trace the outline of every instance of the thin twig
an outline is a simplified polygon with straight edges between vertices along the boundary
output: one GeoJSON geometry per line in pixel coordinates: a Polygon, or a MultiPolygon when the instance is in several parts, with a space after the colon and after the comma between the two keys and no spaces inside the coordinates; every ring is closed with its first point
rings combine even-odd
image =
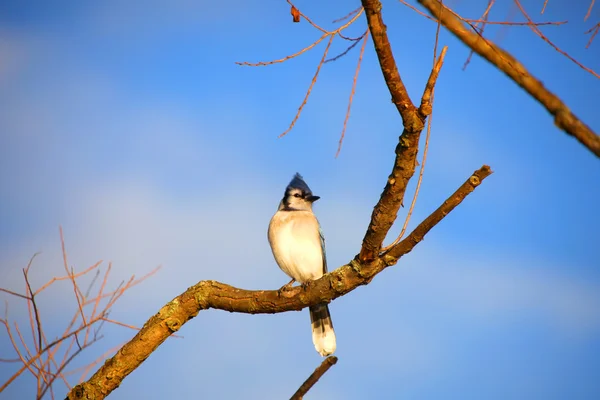
{"type": "Polygon", "coordinates": [[[399,0],[402,4],[410,8],[422,16],[432,21],[437,22],[437,20],[429,15],[418,9],[416,7],[409,3],[404,0],[399,0]]]}
{"type": "MultiPolygon", "coordinates": [[[[323,28],[315,23],[308,17],[304,14],[297,8],[301,16],[315,28],[320,31],[324,33],[331,34],[337,33],[345,29],[349,26],[361,15],[362,11],[362,7],[359,8],[354,16],[350,21],[333,31],[329,31],[323,28]]],[[[291,6],[295,7],[295,5],[289,0],[286,1],[291,6]]]]}
{"type": "Polygon", "coordinates": [[[71,277],[71,275],[62,276],[58,277],[54,277],[47,282],[38,289],[36,290],[35,294],[37,295],[55,282],[74,278],[78,278],[85,275],[96,268],[104,261],[100,260],[93,265],[71,277]]]}
{"type": "Polygon", "coordinates": [[[235,64],[243,66],[266,66],[284,62],[288,60],[296,57],[306,52],[314,47],[327,37],[330,36],[329,33],[325,33],[318,39],[314,42],[308,46],[293,54],[287,56],[280,59],[270,61],[253,63],[247,62],[235,62],[235,64]]]}
{"type": "Polygon", "coordinates": [[[32,305],[34,313],[38,340],[36,348],[39,351],[42,347],[42,332],[41,321],[39,313],[35,299],[28,277],[28,269],[23,269],[23,273],[27,288],[28,292],[31,297],[30,301],[32,305]]]}
{"type": "Polygon", "coordinates": [[[114,291],[105,294],[105,287],[112,263],[110,264],[98,294],[94,299],[88,299],[92,284],[99,276],[97,272],[85,296],[75,279],[99,267],[99,262],[79,274],[68,268],[68,260],[61,229],[61,241],[63,252],[63,259],[68,275],[64,277],[55,277],[35,292],[31,285],[28,274],[34,257],[23,271],[28,296],[5,289],[0,290],[12,296],[26,299],[30,316],[30,325],[36,348],[35,353],[31,351],[17,323],[14,323],[14,330],[20,341],[23,351],[19,347],[8,320],[8,302],[6,302],[5,318],[0,320],[5,327],[18,359],[0,359],[0,362],[21,362],[22,367],[0,386],[0,393],[27,369],[37,380],[37,397],[39,398],[50,393],[50,398],[54,398],[53,383],[59,377],[70,390],[70,386],[63,372],[65,368],[78,353],[101,338],[99,331],[106,321],[116,325],[124,326],[135,329],[137,328],[108,318],[108,310],[127,290],[143,281],[160,269],[160,266],[137,280],[134,275],[126,282],[121,283],[114,291]],[[49,343],[42,327],[41,316],[37,307],[38,295],[56,281],[70,279],[76,296],[79,300],[76,312],[64,333],[61,337],[49,343]],[[65,352],[61,362],[57,362],[56,355],[64,342],[70,342],[65,352]],[[95,304],[91,315],[88,319],[83,313],[83,307],[88,304],[95,304]],[[105,308],[99,312],[99,303],[103,298],[108,298],[105,308]],[[96,325],[100,328],[94,330],[93,340],[88,340],[90,329],[96,325]],[[80,316],[83,320],[78,327],[73,328],[80,316]],[[80,342],[79,333],[86,332],[84,340],[80,342]],[[79,348],[72,354],[72,350],[75,345],[79,348]],[[37,340],[35,333],[37,326],[37,340]]]}
{"type": "Polygon", "coordinates": [[[360,41],[362,39],[367,35],[368,31],[368,30],[359,37],[355,39],[351,39],[353,42],[348,48],[341,53],[334,57],[328,59],[324,61],[324,63],[328,63],[336,60],[344,56],[345,55],[357,45],[360,41]]]}
{"type": "Polygon", "coordinates": [[[600,22],[593,27],[586,31],[585,34],[589,34],[592,33],[592,34],[585,48],[588,49],[590,46],[592,42],[600,30],[600,22]],[[592,32],[593,30],[593,34],[592,32]]]}
{"type": "MultiPolygon", "coordinates": [[[[60,366],[55,358],[58,348],[58,346],[53,349],[49,350],[46,357],[47,361],[42,365],[43,367],[47,365],[47,374],[52,374],[51,369],[53,365],[57,371],[60,366]]],[[[71,386],[68,382],[64,374],[60,373],[59,376],[70,391],[71,386]]],[[[43,342],[46,347],[48,345],[48,341],[43,330],[42,332],[43,342]]]]}
{"type": "Polygon", "coordinates": [[[64,239],[63,230],[62,232],[62,225],[59,229],[62,249],[64,266],[66,272],[70,279],[72,283],[74,292],[77,302],[77,303],[84,326],[86,324],[86,320],[82,305],[82,301],[79,296],[78,289],[75,279],[75,274],[72,268],[70,270],[68,264],[68,259],[64,239]]]}
{"type": "Polygon", "coordinates": [[[7,363],[14,363],[22,361],[19,358],[9,359],[4,358],[0,358],[0,362],[7,363]]]}
{"type": "MultiPolygon", "coordinates": [[[[108,277],[112,267],[112,263],[110,261],[109,263],[106,272],[105,272],[103,280],[95,300],[94,305],[91,316],[92,318],[96,316],[96,314],[98,307],[101,298],[106,285],[108,277]]],[[[89,335],[90,329],[91,327],[86,330],[85,338],[84,341],[87,342],[89,335]]]]}
{"type": "Polygon", "coordinates": [[[45,394],[47,390],[51,387],[56,378],[63,374],[62,372],[72,360],[84,350],[90,346],[98,340],[99,340],[103,337],[98,337],[100,338],[95,339],[81,347],[76,351],[63,363],[61,365],[50,381],[43,390],[37,400],[42,399],[45,394]]]}
{"type": "Polygon", "coordinates": [[[334,356],[329,356],[322,362],[306,380],[299,388],[291,397],[290,400],[301,400],[303,397],[318,381],[331,367],[337,363],[338,358],[334,356]]]}
{"type": "MultiPolygon", "coordinates": [[[[485,20],[486,25],[497,25],[520,26],[527,26],[532,25],[531,22],[523,22],[501,21],[493,21],[485,20]]],[[[420,10],[405,0],[399,0],[399,2],[408,7],[422,16],[432,21],[437,23],[437,19],[431,16],[420,10]]],[[[566,24],[569,21],[565,20],[563,21],[551,21],[539,22],[533,23],[533,25],[538,26],[557,26],[566,24]]],[[[465,18],[456,13],[454,13],[457,17],[466,22],[470,24],[475,24],[480,23],[485,21],[482,19],[475,19],[465,18]]],[[[472,26],[475,28],[475,25],[472,26]]]]}
{"type": "Polygon", "coordinates": [[[4,319],[0,319],[0,323],[4,324],[8,335],[12,345],[18,356],[23,365],[17,373],[16,373],[3,384],[0,388],[0,393],[13,381],[23,372],[28,368],[32,374],[34,373],[31,369],[29,362],[25,358],[21,352],[18,346],[10,328],[8,321],[4,319]]]}
{"type": "MultiPolygon", "coordinates": [[[[35,358],[32,354],[27,345],[26,341],[25,341],[23,336],[21,333],[17,322],[14,322],[15,331],[16,331],[20,341],[27,354],[27,359],[32,360],[34,360],[35,358]]],[[[40,362],[36,359],[34,363],[29,363],[28,368],[32,374],[36,375],[35,374],[31,368],[31,365],[39,366],[36,363],[40,362]]]]}
{"type": "Polygon", "coordinates": [[[463,21],[470,23],[478,23],[485,22],[486,25],[493,25],[516,26],[558,26],[563,25],[568,23],[568,20],[558,21],[534,22],[526,22],[504,21],[486,21],[479,19],[472,19],[464,18],[463,21]]]}
{"type": "Polygon", "coordinates": [[[92,280],[88,286],[88,288],[84,297],[85,298],[87,299],[90,296],[91,290],[93,287],[99,276],[100,272],[100,270],[97,270],[96,273],[92,279],[92,280]]]}
{"type": "Polygon", "coordinates": [[[357,80],[359,74],[364,52],[368,39],[368,35],[369,31],[367,30],[364,35],[363,44],[362,44],[356,69],[355,70],[351,92],[348,103],[347,111],[345,117],[337,151],[335,157],[337,158],[340,153],[344,138],[347,127],[347,123],[349,119],[354,96],[356,88],[357,80]]]}
{"type": "Polygon", "coordinates": [[[346,16],[340,18],[333,21],[331,22],[336,23],[341,22],[349,18],[353,15],[362,10],[362,6],[360,6],[346,15],[346,16]]]}
{"type": "Polygon", "coordinates": [[[358,8],[337,21],[342,21],[351,18],[348,22],[334,30],[330,31],[323,28],[315,23],[298,9],[290,0],[287,0],[296,16],[302,17],[316,29],[323,33],[321,37],[308,46],[297,52],[277,60],[256,63],[242,62],[235,62],[239,65],[250,66],[265,66],[283,62],[296,57],[310,50],[322,41],[328,36],[330,37],[329,41],[322,58],[317,67],[316,72],[312,79],[303,101],[300,106],[295,116],[287,129],[277,137],[281,138],[292,130],[298,120],[316,82],[321,68],[324,63],[335,61],[349,52],[365,36],[354,38],[345,36],[342,32],[351,25],[359,18],[363,11],[363,7],[358,8]],[[354,42],[342,53],[330,59],[325,58],[336,35],[343,39],[354,42]]]}
{"type": "Polygon", "coordinates": [[[465,28],[463,22],[452,14],[445,6],[440,12],[440,2],[436,0],[417,0],[424,6],[437,18],[441,19],[442,24],[466,45],[472,48],[481,56],[497,67],[525,90],[534,98],[543,105],[554,118],[555,124],[561,129],[574,137],[594,154],[600,158],[600,137],[572,113],[562,100],[545,88],[541,82],[529,73],[525,67],[511,55],[489,40],[481,37],[465,28]]]}
{"type": "MultiPolygon", "coordinates": [[[[362,6],[359,11],[350,21],[338,28],[332,31],[328,31],[313,23],[310,19],[300,12],[300,15],[303,17],[316,28],[324,34],[320,38],[308,46],[293,54],[276,60],[255,63],[243,62],[234,62],[238,65],[245,66],[265,66],[283,62],[296,57],[304,53],[313,48],[328,36],[332,36],[339,35],[347,40],[356,41],[360,40],[360,38],[351,38],[341,35],[341,32],[354,23],[362,13],[362,6]]],[[[288,0],[288,4],[294,5],[288,0]]]]}
{"type": "MultiPolygon", "coordinates": [[[[482,16],[481,21],[481,28],[478,28],[480,22],[477,21],[474,28],[476,29],[481,36],[483,36],[484,30],[487,25],[490,10],[495,2],[495,0],[488,0],[488,5],[482,16]]],[[[474,53],[474,49],[470,49],[469,54],[464,64],[462,69],[465,71],[471,60],[474,53]]],[[[438,22],[438,29],[440,25],[438,22]]]]}
{"type": "Polygon", "coordinates": [[[587,20],[591,14],[591,12],[595,2],[595,0],[591,0],[590,5],[584,18],[584,21],[588,21],[587,20]]]}
{"type": "Polygon", "coordinates": [[[566,57],[581,68],[589,73],[593,75],[597,78],[600,78],[600,75],[590,68],[586,67],[566,52],[561,49],[557,46],[545,36],[537,26],[533,25],[533,22],[530,17],[521,4],[520,0],[513,0],[518,7],[521,12],[525,17],[528,21],[532,23],[529,27],[541,38],[558,52],[566,57]]]}
{"type": "Polygon", "coordinates": [[[425,87],[424,92],[421,99],[421,103],[419,109],[420,114],[425,117],[430,115],[432,111],[432,100],[434,88],[438,78],[448,47],[444,46],[441,52],[439,57],[436,61],[434,67],[433,67],[425,87]]]}
{"type": "Polygon", "coordinates": [[[7,289],[1,288],[0,287],[0,291],[17,297],[22,298],[26,300],[30,300],[31,298],[25,295],[20,294],[7,289]]]}
{"type": "Polygon", "coordinates": [[[284,136],[293,129],[295,124],[299,118],[304,107],[307,103],[309,97],[311,93],[312,89],[316,82],[318,78],[319,73],[324,62],[326,58],[332,42],[335,36],[336,35],[331,35],[329,41],[321,59],[318,65],[315,73],[312,79],[303,101],[298,109],[296,114],[289,127],[283,133],[278,136],[280,138],[284,136]]]}

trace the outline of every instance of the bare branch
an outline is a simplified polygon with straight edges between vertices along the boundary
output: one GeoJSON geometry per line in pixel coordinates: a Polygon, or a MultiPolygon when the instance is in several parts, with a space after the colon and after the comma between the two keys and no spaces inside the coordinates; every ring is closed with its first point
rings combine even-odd
{"type": "Polygon", "coordinates": [[[399,0],[402,4],[408,7],[422,16],[432,21],[436,22],[438,21],[434,18],[428,15],[422,11],[416,8],[416,7],[409,3],[405,0],[399,0]]]}
{"type": "Polygon", "coordinates": [[[595,3],[595,0],[591,0],[590,5],[584,18],[584,21],[586,21],[589,17],[591,14],[592,9],[595,3]]]}
{"type": "Polygon", "coordinates": [[[436,40],[434,48],[434,65],[431,72],[421,102],[419,110],[423,116],[424,112],[428,112],[427,127],[425,143],[422,160],[421,161],[419,174],[414,194],[402,228],[396,239],[389,245],[381,249],[381,252],[385,252],[397,244],[405,234],[415,206],[419,194],[427,159],[432,120],[431,115],[433,104],[435,84],[443,63],[444,58],[448,47],[444,46],[438,59],[437,56],[437,48],[439,32],[439,24],[436,33],[436,40]]]}
{"type": "MultiPolygon", "coordinates": [[[[479,22],[478,20],[473,27],[479,34],[483,36],[484,30],[488,23],[489,13],[491,9],[495,2],[495,0],[488,0],[488,5],[481,18],[479,22]],[[481,28],[478,27],[481,22],[481,28]]],[[[474,52],[472,48],[463,66],[464,71],[470,62],[474,52]]],[[[438,26],[439,28],[439,23],[438,26]]]]}
{"type": "Polygon", "coordinates": [[[361,49],[354,76],[351,92],[348,103],[348,107],[344,121],[342,131],[338,145],[338,149],[335,157],[337,158],[340,153],[345,134],[347,127],[347,123],[349,119],[354,96],[356,88],[357,80],[359,74],[364,52],[368,38],[369,31],[367,30],[364,35],[363,43],[361,49]]]}
{"type": "Polygon", "coordinates": [[[70,270],[68,264],[68,259],[64,239],[63,230],[62,232],[62,225],[59,229],[60,236],[63,256],[64,267],[68,277],[69,277],[73,286],[74,293],[76,298],[81,317],[84,325],[86,324],[85,314],[84,314],[82,305],[82,301],[80,298],[78,290],[78,286],[75,280],[75,274],[72,268],[70,270]]]}
{"type": "Polygon", "coordinates": [[[408,182],[415,172],[420,135],[424,127],[424,118],[412,102],[402,81],[396,65],[381,13],[382,6],[379,0],[362,0],[362,2],[374,45],[384,77],[394,103],[402,119],[404,128],[395,151],[396,156],[393,168],[379,201],[374,208],[369,226],[364,237],[359,257],[361,262],[366,263],[377,258],[380,252],[382,244],[397,216],[398,211],[402,204],[408,182]]]}
{"type": "Polygon", "coordinates": [[[359,7],[349,13],[345,16],[340,18],[333,21],[333,23],[336,23],[341,22],[349,18],[353,15],[360,11],[361,11],[362,7],[359,7]]]}
{"type": "Polygon", "coordinates": [[[307,379],[292,396],[289,400],[302,400],[303,397],[318,381],[331,367],[337,363],[338,358],[334,356],[329,356],[323,361],[307,379]]]}
{"type": "Polygon", "coordinates": [[[245,62],[235,62],[235,64],[243,66],[265,66],[284,62],[288,60],[296,57],[306,52],[314,47],[327,37],[330,36],[327,32],[314,42],[308,46],[293,54],[287,56],[280,59],[270,61],[253,63],[245,62]]]}
{"type": "Polygon", "coordinates": [[[25,299],[26,300],[30,300],[30,297],[12,291],[7,289],[1,288],[0,287],[0,292],[4,292],[11,295],[21,298],[25,299]]]}
{"type": "MultiPolygon", "coordinates": [[[[98,333],[105,321],[118,325],[136,329],[129,325],[108,318],[108,311],[123,294],[129,289],[147,278],[158,270],[158,267],[138,280],[133,275],[128,281],[121,284],[113,292],[105,293],[104,291],[111,265],[107,269],[102,285],[95,298],[87,299],[94,281],[100,276],[96,273],[85,295],[82,291],[76,279],[98,267],[98,263],[80,273],[75,273],[74,269],[68,266],[66,250],[61,229],[61,238],[63,253],[64,268],[67,272],[66,277],[54,277],[37,291],[32,288],[29,275],[33,257],[23,272],[27,295],[23,295],[3,288],[2,292],[27,300],[30,327],[35,348],[28,345],[27,341],[17,323],[10,324],[8,320],[8,302],[6,302],[5,318],[0,318],[0,323],[4,325],[11,343],[22,366],[6,382],[0,382],[0,392],[10,385],[13,381],[25,371],[29,371],[36,379],[37,398],[41,398],[49,392],[51,398],[55,398],[52,386],[57,378],[61,379],[70,390],[71,388],[63,372],[72,359],[82,350],[88,347],[102,337],[98,333]],[[78,306],[72,319],[62,336],[49,343],[43,329],[41,317],[38,307],[40,293],[56,281],[70,279],[75,294],[78,300],[78,306]],[[93,310],[90,316],[85,315],[83,307],[88,304],[94,304],[93,310]],[[64,342],[69,343],[63,354],[58,357],[58,352],[64,342]],[[89,340],[89,334],[93,327],[99,327],[94,330],[93,338],[89,340]],[[100,311],[100,301],[106,298],[104,308],[100,311]],[[14,335],[10,325],[14,325],[14,335]]],[[[15,362],[15,360],[3,358],[0,362],[15,362]]]]}
{"type": "Polygon", "coordinates": [[[60,365],[56,372],[48,383],[46,384],[38,398],[38,399],[42,399],[48,389],[50,389],[55,380],[62,375],[63,371],[74,358],[79,355],[82,351],[90,346],[103,337],[99,337],[87,343],[82,346],[80,346],[78,350],[71,354],[67,360],[60,365]]]}
{"type": "Polygon", "coordinates": [[[245,62],[235,62],[239,65],[250,66],[262,66],[271,65],[277,63],[281,63],[298,56],[312,49],[326,37],[330,37],[329,41],[315,73],[303,100],[294,118],[287,129],[277,137],[281,138],[292,130],[298,120],[316,82],[321,68],[324,64],[338,59],[346,54],[357,45],[359,41],[366,35],[364,34],[356,38],[346,37],[342,32],[351,25],[359,18],[363,11],[363,7],[358,8],[339,20],[340,21],[353,17],[348,22],[334,30],[329,31],[316,24],[308,17],[304,14],[289,0],[287,0],[288,4],[292,7],[292,15],[294,15],[294,21],[298,22],[301,16],[317,30],[321,31],[323,35],[310,45],[295,53],[280,59],[266,62],[251,63],[245,62]],[[337,35],[345,40],[354,42],[342,53],[330,59],[326,58],[333,40],[337,35]]]}
{"type": "MultiPolygon", "coordinates": [[[[298,10],[300,16],[304,17],[311,25],[323,33],[321,37],[308,46],[297,52],[277,60],[256,63],[242,62],[236,62],[237,65],[246,66],[265,66],[283,62],[296,57],[304,53],[313,48],[324,39],[329,36],[332,37],[338,35],[346,40],[357,41],[361,38],[349,38],[343,35],[342,32],[344,30],[354,23],[362,13],[362,7],[356,10],[357,14],[349,21],[345,24],[334,30],[330,31],[324,29],[316,24],[309,18],[298,10]]],[[[288,0],[288,3],[295,8],[295,6],[288,0]]]]}
{"type": "Polygon", "coordinates": [[[425,87],[420,106],[419,111],[424,118],[430,115],[432,111],[432,103],[433,91],[442,66],[444,61],[445,55],[447,51],[448,47],[444,46],[431,72],[425,87]]]}
{"type": "Polygon", "coordinates": [[[552,47],[558,52],[566,57],[581,68],[593,75],[597,78],[600,78],[600,75],[590,68],[586,67],[566,52],[561,49],[545,36],[538,27],[534,24],[530,17],[521,4],[520,0],[514,0],[514,2],[517,6],[523,15],[527,20],[530,24],[528,25],[532,30],[538,36],[552,47]]]}
{"type": "Polygon", "coordinates": [[[315,73],[312,79],[303,101],[298,109],[298,110],[288,129],[278,136],[280,138],[284,136],[293,129],[294,126],[301,114],[304,107],[307,103],[308,99],[315,84],[318,78],[319,73],[322,66],[326,58],[332,42],[335,36],[336,35],[331,35],[329,41],[321,59],[318,65],[315,73]]]}
{"type": "Polygon", "coordinates": [[[386,263],[395,263],[399,258],[408,253],[424,238],[426,234],[455,208],[487,178],[492,172],[489,166],[484,165],[471,176],[437,209],[416,227],[409,236],[393,247],[386,253],[382,257],[386,263]]]}
{"type": "MultiPolygon", "coordinates": [[[[58,277],[54,277],[51,279],[46,283],[36,290],[35,294],[37,295],[38,294],[54,283],[54,282],[64,280],[71,279],[71,275],[69,273],[69,275],[58,277]]],[[[84,275],[97,268],[97,267],[104,261],[100,260],[93,265],[82,271],[74,275],[73,278],[78,278],[84,275]]]]}
{"type": "Polygon", "coordinates": [[[362,2],[371,34],[383,74],[392,96],[392,100],[404,120],[411,120],[410,112],[414,110],[415,107],[410,99],[405,86],[402,81],[392,52],[390,43],[387,34],[387,29],[383,21],[381,13],[382,6],[380,0],[362,0],[362,2]]]}
{"type": "Polygon", "coordinates": [[[217,309],[233,312],[253,314],[268,314],[299,310],[312,305],[329,302],[350,292],[359,286],[367,284],[379,273],[388,267],[395,264],[402,255],[411,251],[423,238],[428,231],[458,205],[491,172],[489,167],[485,166],[468,179],[468,184],[472,187],[463,189],[464,185],[437,210],[414,230],[410,235],[382,257],[378,257],[369,263],[360,263],[358,256],[352,261],[308,285],[293,287],[284,293],[278,290],[245,290],[215,281],[201,281],[191,287],[168,303],[145,323],[141,330],[112,357],[107,360],[102,366],[89,380],[74,387],[66,397],[71,400],[93,398],[97,400],[103,399],[119,386],[123,379],[139,366],[159,346],[169,337],[202,310],[217,309]]]}
{"type": "MultiPolygon", "coordinates": [[[[487,25],[496,25],[519,26],[528,26],[532,25],[539,26],[557,26],[566,24],[569,21],[554,21],[534,22],[536,23],[528,22],[498,21],[490,21],[486,19],[476,19],[464,18],[459,15],[455,13],[454,14],[458,17],[465,22],[472,24],[484,23],[487,25]]],[[[425,13],[409,3],[405,0],[399,0],[402,4],[408,7],[422,16],[432,21],[437,22],[437,19],[425,13]]],[[[476,28],[476,25],[472,25],[473,28],[479,31],[479,28],[476,28]]]]}
{"type": "MultiPolygon", "coordinates": [[[[471,24],[474,23],[478,23],[485,22],[486,25],[494,25],[517,26],[558,26],[563,25],[568,23],[568,20],[560,21],[556,21],[534,22],[526,22],[504,21],[488,21],[479,19],[460,18],[464,21],[471,24]]],[[[483,31],[480,27],[476,29],[481,33],[483,31]]]]}
{"type": "Polygon", "coordinates": [[[353,41],[353,43],[349,46],[342,52],[336,56],[335,56],[324,61],[324,63],[327,63],[332,62],[337,60],[345,55],[351,50],[368,34],[368,29],[364,34],[357,38],[351,38],[347,39],[353,41]]]}
{"type": "Polygon", "coordinates": [[[574,115],[566,105],[555,95],[545,88],[543,84],[529,73],[525,67],[510,54],[488,40],[472,32],[442,4],[437,0],[419,0],[419,2],[429,10],[432,15],[441,20],[441,23],[464,43],[511,78],[547,109],[550,114],[554,116],[555,123],[560,129],[573,136],[597,156],[600,157],[600,137],[574,115]]]}
{"type": "MultiPolygon", "coordinates": [[[[40,317],[36,302],[35,301],[35,296],[33,293],[28,277],[29,266],[25,269],[23,269],[23,273],[26,284],[27,290],[30,297],[30,303],[33,308],[35,319],[35,326],[37,331],[38,341],[36,346],[36,350],[39,351],[42,347],[42,329],[40,317]]],[[[34,325],[32,324],[32,330],[34,325]]]]}
{"type": "Polygon", "coordinates": [[[586,45],[586,49],[588,49],[592,43],[594,39],[600,30],[600,22],[598,23],[587,31],[586,30],[585,34],[591,34],[591,36],[587,44],[586,45]]]}

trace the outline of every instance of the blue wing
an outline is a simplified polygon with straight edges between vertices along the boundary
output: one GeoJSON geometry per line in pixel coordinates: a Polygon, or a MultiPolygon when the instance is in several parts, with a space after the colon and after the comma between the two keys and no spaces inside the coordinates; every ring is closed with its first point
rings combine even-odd
{"type": "Polygon", "coordinates": [[[326,274],[327,272],[327,264],[325,246],[325,239],[321,228],[319,224],[319,233],[321,242],[321,246],[323,262],[323,274],[326,274]]]}

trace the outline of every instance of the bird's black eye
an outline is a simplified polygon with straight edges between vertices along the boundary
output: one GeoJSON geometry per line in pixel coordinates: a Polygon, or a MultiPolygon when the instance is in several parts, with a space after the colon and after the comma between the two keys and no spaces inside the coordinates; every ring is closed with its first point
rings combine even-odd
{"type": "Polygon", "coordinates": [[[297,193],[294,193],[294,197],[298,198],[302,197],[301,194],[297,193]]]}

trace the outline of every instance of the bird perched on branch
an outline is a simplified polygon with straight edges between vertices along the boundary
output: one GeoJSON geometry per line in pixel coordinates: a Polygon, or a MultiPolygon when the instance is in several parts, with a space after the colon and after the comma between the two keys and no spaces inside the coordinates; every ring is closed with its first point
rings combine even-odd
{"type": "MultiPolygon", "coordinates": [[[[327,272],[327,267],[323,235],[318,221],[312,210],[313,203],[321,197],[314,195],[298,172],[288,185],[277,211],[270,221],[268,232],[268,238],[275,260],[280,267],[292,280],[281,289],[289,288],[295,281],[302,283],[318,279],[327,272]]],[[[336,348],[336,340],[330,315],[328,305],[324,303],[309,307],[312,329],[312,340],[317,351],[322,357],[332,354],[336,348]]]]}

